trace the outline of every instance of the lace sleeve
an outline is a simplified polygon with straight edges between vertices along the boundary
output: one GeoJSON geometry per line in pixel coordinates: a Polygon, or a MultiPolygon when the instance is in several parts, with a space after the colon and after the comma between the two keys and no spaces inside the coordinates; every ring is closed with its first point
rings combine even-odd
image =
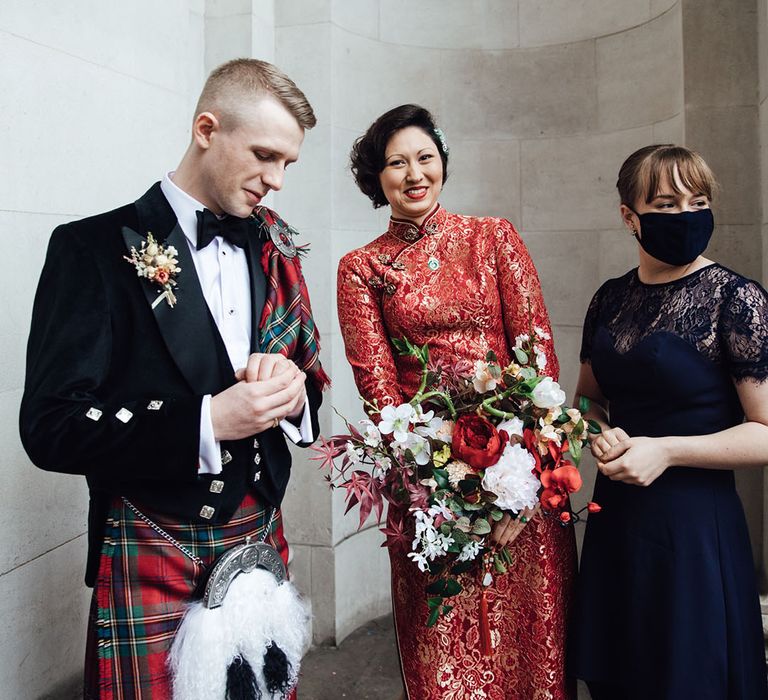
{"type": "Polygon", "coordinates": [[[501,219],[497,230],[496,253],[500,293],[503,307],[505,331],[510,344],[514,342],[514,338],[520,334],[528,333],[532,325],[542,330],[550,338],[543,343],[546,360],[545,373],[557,381],[559,374],[559,365],[554,346],[549,316],[545,306],[539,279],[535,266],[522,239],[512,224],[505,219],[501,219]]]}
{"type": "Polygon", "coordinates": [[[339,321],[347,358],[352,368],[356,385],[362,397],[368,402],[377,403],[381,407],[388,404],[400,404],[403,399],[399,386],[397,371],[390,346],[389,335],[385,327],[378,300],[372,292],[355,262],[355,253],[350,253],[342,259],[338,268],[337,301],[339,321]]]}
{"type": "Polygon", "coordinates": [[[580,363],[591,363],[592,345],[595,332],[597,327],[598,313],[603,290],[604,285],[597,290],[592,299],[587,310],[583,326],[582,342],[580,352],[580,363]]]}
{"type": "Polygon", "coordinates": [[[725,362],[733,378],[737,381],[752,379],[761,383],[768,379],[768,296],[763,288],[756,282],[745,280],[736,285],[734,292],[724,305],[720,323],[720,336],[725,362]]]}

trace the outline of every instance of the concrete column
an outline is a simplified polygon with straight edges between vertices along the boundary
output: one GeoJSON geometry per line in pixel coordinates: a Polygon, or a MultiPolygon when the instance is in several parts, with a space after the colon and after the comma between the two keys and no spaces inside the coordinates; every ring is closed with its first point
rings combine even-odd
{"type": "MultiPolygon", "coordinates": [[[[682,0],[685,78],[685,125],[686,145],[699,151],[711,166],[722,184],[722,191],[715,201],[716,232],[708,252],[712,258],[748,277],[760,280],[762,275],[760,147],[758,92],[759,81],[757,4],[754,0],[735,0],[726,6],[713,0],[682,0]]],[[[738,470],[736,474],[737,485],[745,508],[756,562],[762,561],[763,539],[763,470],[738,470]]]]}

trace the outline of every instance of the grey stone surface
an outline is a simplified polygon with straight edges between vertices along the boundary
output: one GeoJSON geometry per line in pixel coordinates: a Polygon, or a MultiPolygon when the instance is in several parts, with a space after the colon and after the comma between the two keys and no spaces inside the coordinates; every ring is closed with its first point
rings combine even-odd
{"type": "Polygon", "coordinates": [[[639,126],[668,119],[681,111],[683,106],[683,60],[681,10],[677,7],[660,17],[637,28],[597,40],[598,109],[600,131],[607,131],[639,126]]]}
{"type": "Polygon", "coordinates": [[[458,49],[478,49],[491,50],[512,48],[518,45],[518,22],[517,0],[421,0],[415,3],[410,0],[386,0],[380,4],[380,39],[385,42],[423,47],[458,49]]]}
{"type": "Polygon", "coordinates": [[[754,0],[735,0],[725,3],[714,0],[696,0],[696,2],[683,2],[683,35],[691,39],[684,42],[686,72],[685,81],[686,101],[699,106],[714,106],[747,105],[756,103],[759,85],[758,81],[757,10],[758,3],[754,0]]]}
{"type": "Polygon", "coordinates": [[[332,19],[333,23],[351,32],[375,39],[379,38],[380,16],[380,0],[333,0],[332,7],[332,19]]]}
{"type": "Polygon", "coordinates": [[[479,216],[495,216],[509,219],[513,224],[520,219],[520,167],[519,142],[512,140],[464,140],[454,139],[447,133],[450,148],[449,177],[440,200],[448,210],[463,214],[479,216]]]}
{"type": "Polygon", "coordinates": [[[589,299],[599,284],[599,266],[598,233],[591,231],[561,232],[528,232],[523,233],[524,239],[538,272],[546,304],[552,323],[558,325],[580,326],[583,320],[585,309],[585,300],[589,299]]]}
{"type": "Polygon", "coordinates": [[[520,42],[522,46],[535,46],[567,43],[621,32],[648,20],[650,16],[648,3],[634,0],[614,0],[607,2],[600,0],[548,0],[544,2],[537,0],[520,0],[520,42]]]}
{"type": "Polygon", "coordinates": [[[500,52],[480,51],[448,52],[441,57],[440,81],[442,85],[441,110],[446,131],[457,138],[476,139],[480,133],[487,139],[534,137],[585,132],[593,129],[596,123],[595,74],[595,42],[588,41],[549,47],[500,52]]]}
{"type": "Polygon", "coordinates": [[[570,231],[604,229],[610,228],[616,224],[616,175],[623,160],[636,149],[651,142],[652,128],[649,126],[612,133],[588,136],[572,136],[553,139],[526,140],[522,142],[521,162],[522,182],[522,214],[521,229],[525,231],[570,231]]]}
{"type": "Polygon", "coordinates": [[[699,107],[689,103],[686,108],[686,145],[700,152],[712,169],[723,187],[716,201],[716,214],[721,224],[754,224],[760,220],[760,181],[754,175],[759,171],[758,110],[756,106],[699,107]]]}
{"type": "Polygon", "coordinates": [[[84,536],[75,539],[28,563],[0,576],[0,617],[3,621],[4,634],[0,635],[0,686],[3,697],[18,700],[37,698],[62,683],[66,683],[82,669],[85,631],[90,591],[82,585],[86,545],[84,536]]]}

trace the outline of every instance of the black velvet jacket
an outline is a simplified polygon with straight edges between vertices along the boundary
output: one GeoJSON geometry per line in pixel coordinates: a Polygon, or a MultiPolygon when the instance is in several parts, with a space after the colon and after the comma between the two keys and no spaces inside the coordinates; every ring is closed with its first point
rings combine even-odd
{"type": "MultiPolygon", "coordinates": [[[[282,429],[271,429],[251,438],[221,443],[223,471],[219,476],[198,476],[201,401],[204,394],[216,394],[236,381],[222,340],[204,298],[185,237],[158,183],[136,202],[107,213],[59,226],[52,235],[34,303],[28,348],[25,389],[21,407],[20,429],[23,445],[34,464],[45,470],[85,475],[90,488],[88,586],[95,580],[109,501],[115,496],[124,496],[140,507],[200,523],[224,523],[230,519],[250,487],[265,501],[279,507],[289,479],[291,458],[282,429]],[[178,250],[177,303],[172,309],[164,300],[152,308],[160,287],[137,276],[134,266],[124,259],[132,245],[138,248],[149,232],[163,245],[172,245],[178,250]]],[[[251,273],[253,328],[257,328],[265,300],[266,280],[259,264],[261,242],[256,230],[247,251],[251,273]]],[[[322,397],[311,380],[306,383],[314,436],[319,434],[317,413],[322,397]]],[[[258,338],[253,337],[252,350],[258,347],[258,338]]]]}

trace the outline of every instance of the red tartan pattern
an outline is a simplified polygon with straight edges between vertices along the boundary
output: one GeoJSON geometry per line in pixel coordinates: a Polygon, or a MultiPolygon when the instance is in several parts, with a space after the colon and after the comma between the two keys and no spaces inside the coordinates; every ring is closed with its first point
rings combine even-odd
{"type": "MultiPolygon", "coordinates": [[[[319,332],[313,320],[308,291],[302,272],[298,254],[291,258],[283,255],[271,241],[267,240],[263,244],[261,262],[267,281],[267,295],[259,326],[262,342],[261,350],[265,353],[281,353],[295,362],[298,367],[312,377],[320,391],[330,384],[330,379],[323,369],[319,359],[319,332]]],[[[287,230],[288,226],[276,213],[265,207],[259,207],[255,212],[267,229],[275,224],[287,230]]]]}
{"type": "MultiPolygon", "coordinates": [[[[172,697],[170,672],[167,666],[167,654],[187,603],[201,580],[204,570],[137,517],[119,498],[115,498],[108,515],[99,571],[93,594],[87,638],[84,691],[85,700],[168,700],[172,697]]],[[[136,502],[136,507],[204,562],[207,567],[227,549],[243,541],[247,535],[260,538],[271,512],[263,508],[252,494],[248,494],[229,523],[222,525],[205,525],[175,521],[166,516],[145,510],[136,502]]],[[[283,534],[281,516],[278,510],[266,541],[276,548],[287,565],[288,546],[283,534]]]]}

